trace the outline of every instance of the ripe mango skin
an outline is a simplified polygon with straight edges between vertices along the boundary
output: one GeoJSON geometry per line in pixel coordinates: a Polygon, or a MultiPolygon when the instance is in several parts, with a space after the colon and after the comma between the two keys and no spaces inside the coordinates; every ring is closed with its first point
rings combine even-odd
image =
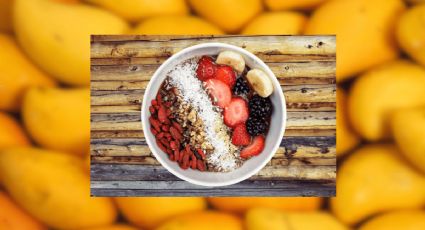
{"type": "Polygon", "coordinates": [[[296,35],[301,34],[307,22],[307,17],[301,13],[288,11],[286,12],[269,12],[261,14],[256,17],[246,25],[242,31],[242,34],[251,35],[268,35],[266,34],[274,35],[279,34],[292,35],[296,35]]]}
{"type": "Polygon", "coordinates": [[[121,198],[114,198],[117,205],[122,214],[127,220],[135,225],[144,229],[153,229],[165,221],[176,216],[199,211],[206,209],[206,202],[204,198],[200,197],[119,197],[121,198]],[[149,209],[149,213],[145,211],[149,209]]]}
{"type": "Polygon", "coordinates": [[[21,49],[15,40],[12,36],[0,33],[0,45],[1,49],[0,56],[0,78],[0,110],[15,112],[20,111],[23,95],[27,89],[34,86],[42,86],[51,87],[56,85],[55,81],[49,76],[41,70],[33,63],[28,58],[21,49]]]}
{"type": "Polygon", "coordinates": [[[255,208],[272,208],[284,211],[314,211],[319,209],[323,202],[323,199],[319,197],[212,197],[207,199],[211,206],[221,211],[231,212],[235,214],[243,214],[250,209],[255,208]]]}
{"type": "Polygon", "coordinates": [[[223,31],[214,25],[203,19],[195,16],[157,16],[159,17],[154,17],[144,20],[128,33],[133,34],[158,35],[191,35],[214,34],[223,34],[223,31]]]}
{"type": "Polygon", "coordinates": [[[237,217],[230,214],[222,213],[214,211],[205,211],[201,212],[188,213],[184,215],[178,216],[167,221],[160,225],[156,230],[200,230],[198,229],[207,230],[218,230],[216,229],[225,230],[242,230],[243,226],[242,221],[237,217]]]}
{"type": "Polygon", "coordinates": [[[310,212],[283,212],[273,209],[255,208],[248,211],[245,218],[245,223],[247,230],[261,230],[265,229],[288,230],[348,230],[348,228],[341,223],[334,217],[330,214],[325,212],[316,211],[310,212]]]}
{"type": "Polygon", "coordinates": [[[30,88],[24,96],[22,111],[23,121],[28,132],[36,143],[48,149],[62,151],[80,156],[85,155],[89,149],[90,135],[90,90],[87,88],[37,88],[30,88]]]}
{"type": "Polygon", "coordinates": [[[262,0],[231,0],[233,1],[225,0],[188,0],[189,4],[196,13],[208,21],[214,24],[226,32],[231,33],[235,33],[239,31],[245,25],[258,14],[262,11],[262,0]]]}
{"type": "Polygon", "coordinates": [[[107,198],[94,198],[90,197],[90,179],[86,172],[84,172],[82,160],[69,154],[58,152],[26,147],[28,148],[11,148],[0,152],[0,173],[4,187],[15,201],[30,214],[50,227],[56,229],[72,229],[85,228],[105,225],[109,225],[115,221],[117,213],[111,199],[107,198]]]}
{"type": "Polygon", "coordinates": [[[404,109],[394,112],[391,118],[391,125],[393,136],[402,153],[410,162],[413,165],[420,170],[425,173],[425,141],[423,141],[425,136],[425,105],[420,107],[414,108],[404,109]]]}
{"type": "Polygon", "coordinates": [[[388,213],[383,214],[371,219],[362,225],[358,230],[397,230],[401,229],[406,230],[410,230],[425,229],[425,212],[422,210],[399,210],[401,211],[396,211],[388,213]]]}
{"type": "Polygon", "coordinates": [[[131,22],[137,22],[147,18],[159,16],[176,15],[185,15],[189,13],[189,9],[187,5],[185,0],[122,0],[118,1],[114,0],[86,0],[90,3],[95,4],[106,9],[131,22]]]}
{"type": "Polygon", "coordinates": [[[399,53],[393,32],[395,27],[396,21],[399,15],[406,9],[402,0],[359,0],[351,1],[329,0],[318,7],[313,13],[307,25],[305,33],[310,35],[325,34],[336,34],[337,40],[337,64],[336,73],[337,81],[341,82],[353,77],[362,72],[370,68],[394,59],[398,57],[399,53]]]}
{"type": "Polygon", "coordinates": [[[401,47],[409,56],[420,64],[425,66],[425,4],[421,4],[411,8],[403,14],[398,22],[396,32],[397,38],[399,43],[401,47]]]}
{"type": "Polygon", "coordinates": [[[392,112],[400,109],[418,106],[425,105],[425,92],[424,88],[425,82],[425,69],[421,66],[405,60],[398,60],[383,64],[366,72],[358,77],[350,89],[348,103],[348,113],[351,124],[355,131],[368,141],[377,141],[391,138],[391,131],[389,122],[392,112]]]}
{"type": "Polygon", "coordinates": [[[15,33],[21,47],[33,62],[50,75],[59,81],[65,84],[75,86],[88,86],[90,82],[90,35],[95,34],[121,34],[128,31],[128,26],[125,21],[112,13],[102,9],[85,4],[79,3],[72,4],[49,0],[15,0],[13,16],[15,33]]]}
{"type": "Polygon", "coordinates": [[[354,132],[348,119],[347,104],[347,96],[345,90],[341,88],[337,88],[337,109],[336,113],[337,119],[336,123],[337,127],[336,131],[337,141],[336,146],[337,156],[341,156],[345,154],[359,144],[360,140],[359,136],[354,132]]]}
{"type": "Polygon", "coordinates": [[[369,144],[358,149],[349,156],[343,163],[338,172],[338,181],[336,187],[337,196],[331,199],[330,206],[333,213],[339,220],[348,225],[354,225],[365,219],[378,213],[401,209],[420,208],[425,204],[425,177],[420,173],[412,168],[401,156],[399,151],[395,145],[389,144],[369,144]]]}

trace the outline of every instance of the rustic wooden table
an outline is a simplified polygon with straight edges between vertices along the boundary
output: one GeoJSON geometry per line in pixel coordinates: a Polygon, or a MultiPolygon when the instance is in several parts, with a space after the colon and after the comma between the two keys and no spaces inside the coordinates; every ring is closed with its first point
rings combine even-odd
{"type": "Polygon", "coordinates": [[[336,45],[334,36],[185,36],[109,36],[97,35],[91,37],[91,194],[95,196],[335,196],[336,160],[336,114],[335,55],[336,45]],[[288,116],[286,132],[279,149],[267,166],[256,175],[243,182],[231,186],[212,188],[197,186],[181,180],[171,174],[158,163],[151,153],[145,141],[141,125],[140,113],[144,90],[150,78],[161,63],[177,51],[192,45],[211,41],[228,43],[242,47],[258,56],[267,63],[279,79],[287,101],[288,116]]]}

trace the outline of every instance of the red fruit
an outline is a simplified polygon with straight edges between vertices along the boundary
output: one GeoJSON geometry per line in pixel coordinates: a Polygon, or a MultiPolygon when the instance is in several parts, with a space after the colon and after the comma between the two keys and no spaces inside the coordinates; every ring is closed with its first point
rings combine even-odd
{"type": "Polygon", "coordinates": [[[248,119],[249,113],[247,104],[245,100],[239,97],[233,97],[229,105],[225,108],[224,113],[224,122],[227,126],[232,127],[234,127],[244,122],[248,119]]]}
{"type": "Polygon", "coordinates": [[[171,134],[171,135],[174,139],[175,140],[180,141],[182,139],[182,135],[180,134],[176,128],[172,127],[170,127],[169,130],[171,134]]]}
{"type": "Polygon", "coordinates": [[[264,147],[265,141],[264,137],[260,135],[261,136],[258,136],[254,137],[252,143],[243,149],[242,150],[240,153],[240,157],[243,158],[248,158],[252,156],[255,156],[259,154],[263,151],[264,147]]]}
{"type": "Polygon", "coordinates": [[[160,107],[158,111],[158,120],[162,123],[167,123],[168,119],[166,112],[166,110],[164,106],[160,106],[160,107]]]}
{"type": "Polygon", "coordinates": [[[203,56],[198,62],[198,66],[196,71],[198,79],[202,81],[205,81],[209,79],[213,78],[216,70],[216,66],[211,57],[207,56],[203,56]]]}
{"type": "Polygon", "coordinates": [[[197,163],[197,168],[201,171],[205,171],[205,164],[202,160],[198,160],[197,163]]]}
{"type": "Polygon", "coordinates": [[[161,126],[160,122],[151,116],[152,117],[149,117],[150,124],[152,125],[157,132],[160,132],[161,130],[161,126]]]}
{"type": "Polygon", "coordinates": [[[206,86],[205,86],[208,92],[215,102],[216,105],[222,108],[224,108],[230,103],[232,95],[231,92],[230,87],[223,82],[219,80],[215,79],[210,79],[206,81],[206,86]]]}
{"type": "Polygon", "coordinates": [[[222,81],[226,84],[231,88],[233,88],[233,87],[236,82],[236,76],[235,72],[232,67],[224,65],[220,65],[222,66],[217,67],[214,78],[222,81]]]}
{"type": "Polygon", "coordinates": [[[242,123],[242,124],[237,125],[233,131],[232,138],[232,142],[234,145],[241,146],[245,146],[250,144],[251,140],[251,138],[247,131],[245,124],[246,123],[242,123]]]}

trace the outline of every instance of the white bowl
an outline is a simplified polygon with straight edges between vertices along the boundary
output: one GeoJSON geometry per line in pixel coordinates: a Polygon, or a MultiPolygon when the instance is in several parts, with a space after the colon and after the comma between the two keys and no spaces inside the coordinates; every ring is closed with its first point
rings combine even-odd
{"type": "Polygon", "coordinates": [[[156,70],[147,87],[144,96],[141,113],[143,131],[147,143],[155,157],[166,169],[179,178],[194,184],[205,186],[224,186],[234,184],[244,180],[259,172],[272,158],[280,145],[285,130],[286,122],[286,106],[285,99],[278,80],[268,66],[259,58],[246,50],[236,46],[222,43],[206,43],[195,45],[184,49],[175,54],[168,59],[156,70]],[[168,159],[168,155],[160,150],[156,143],[155,138],[150,130],[149,116],[150,116],[149,108],[151,100],[155,99],[157,93],[161,84],[166,79],[166,73],[170,71],[175,65],[180,63],[184,60],[205,55],[216,55],[223,50],[230,50],[238,52],[244,57],[247,67],[260,69],[266,72],[270,77],[274,86],[274,91],[270,98],[273,105],[273,110],[270,127],[265,140],[265,147],[262,153],[244,162],[240,168],[230,172],[202,172],[190,169],[185,170],[181,169],[177,163],[168,159]]]}

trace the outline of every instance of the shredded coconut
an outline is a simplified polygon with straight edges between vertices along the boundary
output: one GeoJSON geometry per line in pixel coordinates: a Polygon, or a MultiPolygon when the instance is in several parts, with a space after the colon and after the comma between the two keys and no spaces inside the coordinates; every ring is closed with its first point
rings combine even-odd
{"type": "Polygon", "coordinates": [[[203,121],[205,127],[206,137],[207,141],[212,145],[214,149],[212,153],[207,156],[208,163],[214,165],[219,171],[230,171],[238,167],[238,163],[240,159],[237,153],[238,148],[231,143],[230,137],[227,133],[227,127],[225,126],[220,112],[216,110],[202,84],[203,84],[196,76],[197,60],[194,58],[176,65],[168,74],[170,80],[170,84],[178,89],[184,101],[190,103],[197,112],[199,116],[203,121]]]}

